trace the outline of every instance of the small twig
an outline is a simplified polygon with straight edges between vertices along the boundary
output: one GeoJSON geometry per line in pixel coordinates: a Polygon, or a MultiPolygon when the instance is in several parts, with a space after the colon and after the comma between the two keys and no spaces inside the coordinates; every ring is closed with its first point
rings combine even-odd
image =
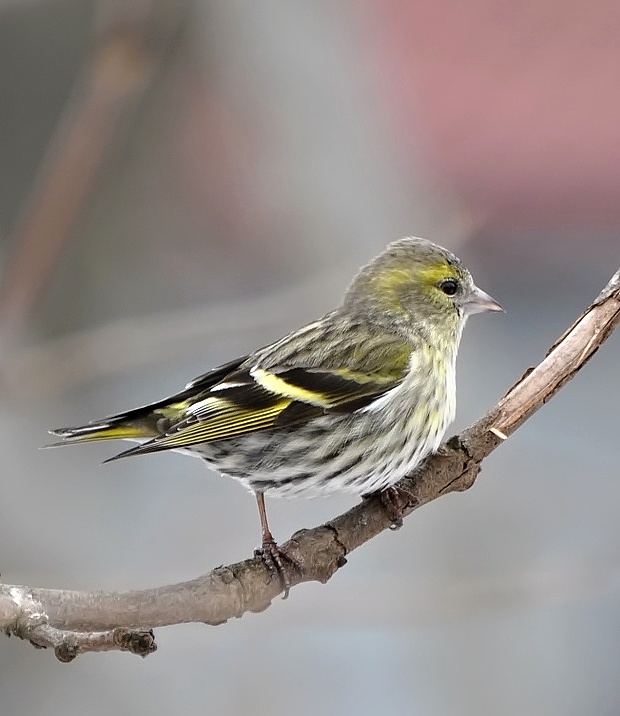
{"type": "Polygon", "coordinates": [[[50,625],[42,606],[33,596],[29,589],[14,586],[4,590],[0,600],[0,621],[7,636],[15,636],[27,640],[37,648],[52,648],[58,660],[67,663],[83,653],[109,651],[125,651],[145,657],[157,649],[152,630],[131,630],[118,627],[104,631],[91,631],[63,630],[50,625]]]}
{"type": "MultiPolygon", "coordinates": [[[[280,580],[271,580],[262,559],[250,559],[225,567],[220,567],[194,580],[153,589],[121,593],[68,591],[0,585],[0,627],[34,642],[52,646],[56,639],[71,646],[72,634],[80,645],[76,653],[87,650],[87,646],[114,644],[113,630],[128,629],[138,641],[150,633],[144,626],[154,627],[187,622],[201,622],[216,625],[249,612],[263,611],[281,591],[280,580]],[[58,631],[41,630],[42,624],[58,631]]],[[[494,408],[460,435],[452,438],[417,472],[398,484],[410,498],[405,514],[447,493],[468,488],[474,483],[484,458],[506,439],[583,367],[620,322],[620,269],[594,302],[554,345],[542,363],[525,375],[494,408]]],[[[345,562],[349,553],[391,526],[391,520],[381,500],[372,497],[320,527],[295,533],[283,548],[300,568],[290,576],[291,586],[308,581],[326,582],[345,562]]]]}

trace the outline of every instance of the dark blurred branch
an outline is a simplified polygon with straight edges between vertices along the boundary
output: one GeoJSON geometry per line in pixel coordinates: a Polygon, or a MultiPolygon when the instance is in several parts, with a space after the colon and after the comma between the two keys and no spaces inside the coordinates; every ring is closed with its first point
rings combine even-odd
{"type": "MultiPolygon", "coordinates": [[[[263,561],[255,558],[224,567],[190,581],[146,590],[120,593],[106,592],[83,592],[0,585],[0,627],[38,645],[53,646],[58,657],[66,661],[85,650],[124,648],[144,655],[152,650],[148,628],[188,622],[199,622],[216,625],[249,611],[260,612],[283,590],[278,579],[271,580],[263,561]],[[147,646],[143,649],[127,647],[127,643],[147,646]]],[[[417,472],[399,483],[409,498],[406,514],[445,494],[470,488],[479,473],[482,461],[543,405],[585,365],[620,322],[620,268],[595,301],[552,347],[543,361],[518,381],[502,400],[483,417],[460,435],[452,438],[417,472]]],[[[391,521],[380,499],[371,497],[323,526],[295,533],[283,548],[299,567],[289,575],[292,586],[309,581],[326,582],[346,561],[346,555],[391,526],[391,521]]]]}
{"type": "Polygon", "coordinates": [[[170,36],[170,28],[162,26],[160,8],[150,1],[127,3],[113,3],[114,12],[107,14],[90,60],[78,79],[51,140],[34,185],[23,207],[11,241],[13,248],[5,265],[0,290],[0,328],[4,340],[18,338],[50,279],[61,253],[70,240],[102,176],[113,151],[161,64],[163,56],[161,38],[170,36]]]}
{"type": "Polygon", "coordinates": [[[29,398],[40,401],[43,396],[74,388],[81,383],[115,373],[143,367],[168,358],[172,359],[192,353],[209,343],[225,344],[227,336],[235,337],[242,333],[248,338],[248,344],[263,339],[270,331],[276,332],[280,325],[294,325],[313,315],[320,315],[330,304],[329,295],[336,300],[350,272],[344,268],[325,271],[309,280],[291,287],[282,287],[267,294],[214,305],[156,313],[151,315],[119,319],[88,330],[80,331],[46,342],[22,347],[16,355],[6,355],[0,367],[3,391],[19,397],[20,403],[29,398]]]}

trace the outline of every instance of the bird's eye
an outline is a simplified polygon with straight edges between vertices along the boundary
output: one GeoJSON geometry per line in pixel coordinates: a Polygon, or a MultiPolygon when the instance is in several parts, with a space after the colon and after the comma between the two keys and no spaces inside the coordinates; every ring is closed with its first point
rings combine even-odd
{"type": "Polygon", "coordinates": [[[459,285],[457,281],[453,279],[446,279],[439,284],[439,288],[448,296],[454,296],[457,292],[459,285]]]}

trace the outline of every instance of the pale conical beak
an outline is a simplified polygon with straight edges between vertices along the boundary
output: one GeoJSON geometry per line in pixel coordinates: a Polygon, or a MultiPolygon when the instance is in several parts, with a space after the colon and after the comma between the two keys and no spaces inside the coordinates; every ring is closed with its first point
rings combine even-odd
{"type": "Polygon", "coordinates": [[[499,312],[497,311],[505,312],[502,306],[494,299],[489,295],[477,287],[475,286],[465,302],[463,307],[467,315],[482,312],[490,311],[499,312]]]}

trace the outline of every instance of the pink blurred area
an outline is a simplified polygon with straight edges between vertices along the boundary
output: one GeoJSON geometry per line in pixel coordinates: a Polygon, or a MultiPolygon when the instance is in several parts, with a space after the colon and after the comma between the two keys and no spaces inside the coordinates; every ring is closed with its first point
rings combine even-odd
{"type": "Polygon", "coordinates": [[[403,150],[423,151],[445,181],[476,210],[494,222],[575,221],[616,222],[620,217],[620,4],[611,0],[596,0],[592,2],[532,1],[514,3],[491,0],[412,2],[405,0],[366,0],[364,14],[371,65],[375,65],[375,91],[403,150]]]}

